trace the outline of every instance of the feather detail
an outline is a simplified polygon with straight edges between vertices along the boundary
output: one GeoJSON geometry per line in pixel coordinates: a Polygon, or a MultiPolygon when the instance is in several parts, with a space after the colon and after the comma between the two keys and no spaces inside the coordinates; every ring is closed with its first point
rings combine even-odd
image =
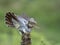
{"type": "Polygon", "coordinates": [[[6,12],[5,20],[7,25],[11,27],[15,27],[12,20],[13,19],[17,21],[18,21],[16,15],[15,17],[14,13],[8,12],[7,14],[6,12]]]}

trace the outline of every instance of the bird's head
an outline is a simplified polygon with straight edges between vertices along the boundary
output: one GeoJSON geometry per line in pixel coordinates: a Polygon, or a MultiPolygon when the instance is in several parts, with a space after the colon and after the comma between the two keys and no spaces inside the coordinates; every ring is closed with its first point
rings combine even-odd
{"type": "Polygon", "coordinates": [[[30,18],[28,22],[28,28],[32,28],[36,26],[37,23],[34,18],[30,18]]]}

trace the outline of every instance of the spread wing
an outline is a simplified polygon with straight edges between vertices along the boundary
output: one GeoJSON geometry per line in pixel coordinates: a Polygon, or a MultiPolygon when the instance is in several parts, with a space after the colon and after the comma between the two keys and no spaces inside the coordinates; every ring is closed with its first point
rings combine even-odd
{"type": "Polygon", "coordinates": [[[18,20],[14,13],[8,12],[7,14],[6,12],[5,20],[7,25],[11,27],[15,27],[14,22],[14,20],[16,24],[18,21],[18,20]]]}

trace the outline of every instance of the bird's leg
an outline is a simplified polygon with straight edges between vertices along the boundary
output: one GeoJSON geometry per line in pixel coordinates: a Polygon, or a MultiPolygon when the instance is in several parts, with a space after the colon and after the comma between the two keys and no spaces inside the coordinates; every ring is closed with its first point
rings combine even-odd
{"type": "Polygon", "coordinates": [[[31,45],[31,42],[30,33],[26,34],[27,33],[22,33],[22,40],[21,45],[31,45]]]}

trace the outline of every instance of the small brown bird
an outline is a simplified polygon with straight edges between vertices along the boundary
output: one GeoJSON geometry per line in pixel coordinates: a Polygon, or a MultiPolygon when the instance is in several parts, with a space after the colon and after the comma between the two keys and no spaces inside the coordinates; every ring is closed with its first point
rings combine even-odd
{"type": "Polygon", "coordinates": [[[34,27],[38,27],[36,26],[37,22],[33,19],[35,18],[31,18],[27,16],[24,14],[23,14],[19,16],[16,15],[16,14],[9,12],[7,13],[6,14],[5,18],[6,24],[10,27],[14,27],[18,29],[20,33],[21,31],[22,35],[22,40],[21,38],[22,42],[21,40],[21,45],[31,45],[31,39],[30,35],[31,29],[34,27]]]}
{"type": "Polygon", "coordinates": [[[36,27],[37,22],[33,19],[35,18],[31,18],[27,16],[24,14],[23,14],[20,16],[15,15],[14,13],[8,12],[7,14],[6,12],[5,21],[6,19],[6,24],[10,27],[14,27],[18,29],[18,30],[23,32],[26,33],[30,32],[31,31],[31,27],[32,29],[35,25],[36,27]]]}

